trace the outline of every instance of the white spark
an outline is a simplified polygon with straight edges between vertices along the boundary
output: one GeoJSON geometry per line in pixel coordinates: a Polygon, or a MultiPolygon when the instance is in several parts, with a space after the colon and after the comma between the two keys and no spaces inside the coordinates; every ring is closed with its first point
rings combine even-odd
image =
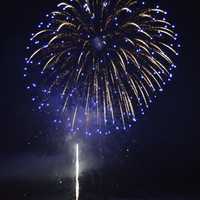
{"type": "Polygon", "coordinates": [[[80,145],[76,144],[76,165],[75,163],[76,167],[76,200],[80,199],[79,198],[79,146],[80,145]]]}

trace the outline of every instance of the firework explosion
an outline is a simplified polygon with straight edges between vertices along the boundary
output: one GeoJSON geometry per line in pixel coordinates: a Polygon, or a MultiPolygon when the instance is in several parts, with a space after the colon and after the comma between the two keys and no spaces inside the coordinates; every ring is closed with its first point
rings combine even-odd
{"type": "Polygon", "coordinates": [[[83,132],[89,135],[97,133],[102,134],[110,134],[112,129],[121,130],[125,130],[133,125],[131,124],[136,121],[136,116],[141,113],[142,115],[147,110],[158,92],[162,92],[165,84],[171,80],[173,71],[176,66],[173,61],[178,54],[177,50],[180,46],[177,41],[177,35],[174,30],[175,26],[168,22],[166,18],[166,12],[162,10],[157,6],[151,9],[147,8],[144,2],[132,0],[67,0],[63,3],[60,3],[56,11],[46,15],[46,22],[41,22],[38,27],[38,31],[32,35],[30,40],[31,44],[27,48],[30,56],[26,58],[25,76],[27,79],[27,88],[35,96],[31,99],[37,106],[39,111],[53,112],[55,116],[54,123],[64,123],[67,129],[73,133],[83,132]]]}

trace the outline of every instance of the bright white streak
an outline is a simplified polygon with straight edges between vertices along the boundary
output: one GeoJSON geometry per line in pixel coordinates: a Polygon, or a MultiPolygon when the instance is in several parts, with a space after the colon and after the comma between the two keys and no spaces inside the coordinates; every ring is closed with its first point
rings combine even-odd
{"type": "Polygon", "coordinates": [[[76,164],[75,162],[76,168],[76,200],[80,199],[79,198],[79,146],[80,145],[76,144],[76,164]]]}

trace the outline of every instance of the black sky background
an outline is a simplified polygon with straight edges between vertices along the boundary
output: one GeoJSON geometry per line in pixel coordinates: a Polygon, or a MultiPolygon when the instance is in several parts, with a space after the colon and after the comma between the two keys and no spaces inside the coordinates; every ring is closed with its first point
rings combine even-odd
{"type": "MultiPolygon", "coordinates": [[[[159,5],[168,11],[170,18],[175,22],[182,46],[174,79],[167,87],[165,91],[152,106],[146,115],[140,118],[133,128],[126,135],[122,134],[113,135],[103,139],[105,155],[104,163],[101,171],[104,181],[104,185],[100,192],[110,193],[114,195],[128,196],[140,193],[148,193],[154,191],[158,193],[171,193],[185,196],[189,194],[198,195],[200,175],[200,135],[199,126],[200,112],[199,107],[200,87],[199,40],[200,18],[198,1],[177,1],[159,0],[159,5]],[[124,153],[128,147],[129,153],[124,153]]],[[[0,103],[1,107],[0,122],[0,184],[4,195],[12,195],[7,199],[18,199],[21,194],[26,199],[44,187],[43,193],[48,193],[55,184],[49,185],[47,175],[40,179],[40,175],[46,170],[39,172],[39,165],[46,165],[45,160],[39,161],[35,158],[43,156],[49,159],[49,163],[62,159],[64,145],[62,141],[64,135],[61,130],[56,133],[52,126],[47,124],[45,116],[32,112],[32,106],[30,97],[24,87],[23,72],[26,43],[31,32],[44,15],[55,8],[60,1],[46,0],[22,1],[5,1],[1,3],[0,34],[1,38],[0,49],[0,60],[1,74],[0,83],[1,94],[0,103]],[[23,163],[24,169],[30,168],[28,172],[34,171],[33,177],[37,175],[37,170],[33,169],[38,167],[38,176],[37,181],[30,182],[29,177],[22,177],[20,173],[15,173],[23,165],[18,163],[23,163]],[[16,185],[23,185],[16,189],[16,185]],[[28,181],[29,185],[24,186],[28,181]]],[[[98,174],[94,169],[92,173],[86,171],[82,179],[83,184],[82,190],[86,192],[99,192],[91,182],[92,177],[97,177],[97,182],[101,182],[98,174]],[[87,182],[89,188],[83,187],[87,182]]],[[[99,154],[95,152],[95,141],[91,139],[88,142],[88,149],[94,151],[94,156],[99,154]]]]}

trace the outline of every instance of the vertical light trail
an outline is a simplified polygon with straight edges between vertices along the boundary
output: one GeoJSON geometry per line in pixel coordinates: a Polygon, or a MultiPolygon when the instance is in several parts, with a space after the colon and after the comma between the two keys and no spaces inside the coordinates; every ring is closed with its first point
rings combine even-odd
{"type": "Polygon", "coordinates": [[[76,144],[76,164],[75,162],[76,168],[75,166],[76,170],[76,174],[75,177],[76,175],[75,179],[76,178],[75,182],[76,180],[76,200],[80,199],[79,198],[79,146],[80,145],[76,144]]]}

